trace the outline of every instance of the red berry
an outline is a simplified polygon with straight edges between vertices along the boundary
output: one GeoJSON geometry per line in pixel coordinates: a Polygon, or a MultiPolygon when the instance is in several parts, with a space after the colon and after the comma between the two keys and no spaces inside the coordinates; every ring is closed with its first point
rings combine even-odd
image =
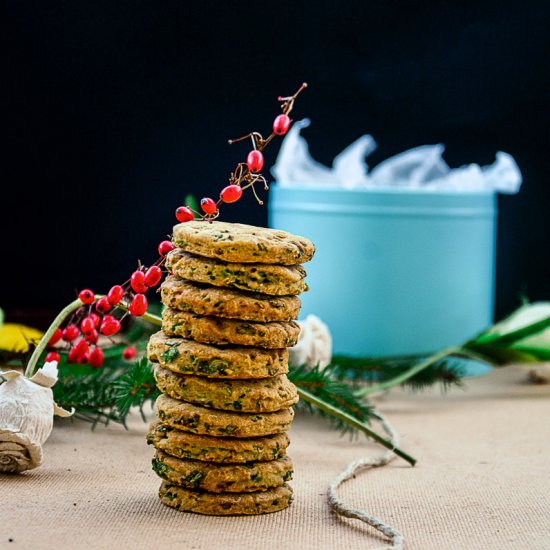
{"type": "Polygon", "coordinates": [[[134,316],[138,317],[142,315],[146,312],[148,306],[148,302],[146,296],[142,294],[136,294],[133,298],[131,303],[129,307],[129,312],[134,316]]]}
{"type": "Polygon", "coordinates": [[[237,185],[230,185],[221,190],[220,197],[224,203],[231,203],[235,202],[241,198],[242,194],[242,188],[237,185]]]}
{"type": "Polygon", "coordinates": [[[87,341],[85,340],[79,340],[74,346],[71,351],[75,350],[74,351],[74,353],[77,359],[80,360],[83,355],[89,352],[89,345],[87,341]]]}
{"type": "Polygon", "coordinates": [[[215,214],[217,210],[217,206],[216,203],[213,199],[205,197],[201,199],[200,204],[201,207],[204,212],[209,215],[215,214]]]}
{"type": "Polygon", "coordinates": [[[248,153],[247,159],[247,165],[251,173],[256,173],[262,170],[264,163],[264,159],[263,154],[257,150],[253,150],[248,153]]]}
{"type": "Polygon", "coordinates": [[[153,265],[146,271],[145,276],[145,284],[149,287],[153,287],[157,285],[160,281],[162,277],[162,271],[159,266],[153,265]]]}
{"type": "Polygon", "coordinates": [[[147,291],[149,287],[145,283],[145,274],[141,271],[135,271],[130,278],[130,283],[133,290],[137,293],[143,293],[147,291]]]}
{"type": "Polygon", "coordinates": [[[120,302],[124,295],[124,289],[123,287],[119,285],[114,285],[116,286],[111,287],[107,295],[108,302],[112,305],[116,305],[120,302]]]}
{"type": "Polygon", "coordinates": [[[175,248],[175,247],[172,242],[171,242],[167,240],[160,242],[158,246],[158,251],[160,256],[164,257],[171,251],[175,248]]]}
{"type": "Polygon", "coordinates": [[[98,300],[98,301],[95,306],[97,311],[101,313],[105,313],[109,311],[112,307],[107,298],[105,296],[98,300]]]}
{"type": "Polygon", "coordinates": [[[87,316],[82,320],[80,324],[80,328],[83,334],[86,336],[91,333],[95,329],[96,325],[95,324],[95,320],[89,316],[87,316]]]}
{"type": "Polygon", "coordinates": [[[134,358],[136,354],[136,348],[134,347],[128,347],[123,350],[123,358],[127,360],[130,360],[134,358]]]}
{"type": "Polygon", "coordinates": [[[97,330],[95,329],[90,333],[85,335],[85,338],[88,343],[93,344],[97,343],[99,336],[99,334],[97,330]]]}
{"type": "Polygon", "coordinates": [[[67,359],[67,362],[72,364],[78,362],[78,358],[76,353],[75,352],[75,348],[72,348],[69,352],[67,359]]]}
{"type": "Polygon", "coordinates": [[[63,328],[63,339],[68,342],[75,340],[79,334],[79,330],[77,326],[73,324],[69,324],[64,330],[63,328]]]}
{"type": "Polygon", "coordinates": [[[100,322],[101,319],[98,314],[91,312],[88,317],[92,319],[94,323],[94,328],[97,328],[100,322]]]}
{"type": "Polygon", "coordinates": [[[110,315],[106,315],[103,319],[100,326],[100,333],[106,336],[111,336],[120,331],[121,325],[120,321],[116,319],[110,315]]]}
{"type": "Polygon", "coordinates": [[[79,357],[78,362],[80,364],[88,364],[90,361],[90,354],[91,353],[87,352],[85,353],[79,357]]]}
{"type": "Polygon", "coordinates": [[[57,328],[54,333],[50,339],[48,343],[49,346],[52,346],[56,344],[63,336],[63,331],[59,328],[57,328]]]}
{"type": "Polygon", "coordinates": [[[54,361],[58,363],[59,363],[60,359],[60,355],[56,352],[52,351],[48,353],[45,358],[45,362],[49,362],[54,361]]]}
{"type": "Polygon", "coordinates": [[[176,217],[179,222],[183,223],[194,220],[194,214],[192,210],[188,207],[186,206],[181,206],[176,209],[175,214],[176,217]]]}
{"type": "Polygon", "coordinates": [[[104,361],[104,354],[102,350],[100,348],[96,347],[91,351],[89,361],[90,359],[90,364],[93,368],[97,368],[101,367],[104,361]]]}
{"type": "Polygon", "coordinates": [[[80,292],[78,296],[82,303],[87,305],[93,303],[95,296],[93,292],[89,289],[85,289],[80,292]]]}
{"type": "Polygon", "coordinates": [[[273,130],[276,135],[282,135],[286,134],[290,126],[291,122],[290,118],[285,114],[279,114],[275,119],[273,125],[273,130]]]}

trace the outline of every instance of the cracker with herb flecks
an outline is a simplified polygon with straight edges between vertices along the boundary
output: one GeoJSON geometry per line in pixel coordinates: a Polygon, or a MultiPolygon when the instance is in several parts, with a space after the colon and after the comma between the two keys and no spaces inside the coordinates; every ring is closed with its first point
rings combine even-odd
{"type": "Polygon", "coordinates": [[[162,314],[162,330],[169,336],[179,336],[208,344],[224,345],[231,344],[246,346],[252,346],[270,349],[284,348],[296,345],[300,331],[300,327],[296,321],[263,323],[210,316],[200,316],[166,307],[162,314]]]}
{"type": "Polygon", "coordinates": [[[276,376],[288,373],[288,352],[287,348],[269,349],[264,349],[256,347],[234,346],[218,346],[206,344],[183,338],[167,336],[163,331],[159,331],[152,335],[148,343],[147,350],[148,359],[153,362],[158,363],[176,373],[187,374],[215,378],[256,379],[276,376]]]}
{"type": "Polygon", "coordinates": [[[291,458],[285,457],[265,462],[253,462],[237,464],[222,464],[176,458],[158,449],[152,461],[152,468],[158,476],[176,485],[189,489],[208,491],[216,493],[228,492],[233,493],[265,491],[272,488],[280,486],[292,478],[293,468],[291,458]]]}
{"type": "Polygon", "coordinates": [[[230,263],[210,258],[190,254],[179,249],[175,249],[166,257],[166,266],[173,273],[183,279],[225,288],[233,288],[256,293],[278,296],[298,295],[308,289],[305,279],[306,272],[301,265],[284,266],[275,264],[248,263],[230,263]]]}
{"type": "Polygon", "coordinates": [[[297,296],[276,296],[247,292],[235,289],[217,287],[188,281],[175,276],[171,276],[166,278],[161,287],[161,295],[163,304],[177,310],[185,311],[200,315],[212,315],[220,317],[266,322],[275,321],[288,321],[296,319],[299,313],[301,302],[297,296]]]}
{"type": "Polygon", "coordinates": [[[210,223],[206,223],[199,221],[193,221],[173,226],[173,243],[188,252],[199,255],[222,260],[227,262],[260,263],[287,265],[301,264],[311,260],[315,252],[315,248],[312,242],[305,238],[282,230],[259,227],[243,224],[214,221],[210,223]]]}
{"type": "Polygon", "coordinates": [[[177,429],[157,421],[150,425],[147,435],[147,443],[175,457],[180,458],[219,463],[239,463],[276,460],[286,455],[286,450],[290,442],[287,433],[282,433],[261,437],[241,438],[215,437],[195,434],[177,429]]]}
{"type": "Polygon", "coordinates": [[[298,402],[298,396],[294,384],[284,375],[257,380],[215,379],[177,374],[157,364],[154,369],[154,374],[157,386],[160,391],[176,399],[210,408],[232,411],[253,412],[272,412],[291,407],[298,402]]]}
{"type": "Polygon", "coordinates": [[[287,432],[290,427],[294,414],[293,408],[289,408],[274,412],[264,413],[250,413],[234,412],[211,409],[177,400],[165,394],[161,394],[156,400],[157,416],[161,422],[175,428],[193,433],[213,436],[230,437],[259,437],[279,433],[287,432]]]}
{"type": "Polygon", "coordinates": [[[274,512],[282,510],[290,505],[292,501],[292,488],[287,484],[265,491],[250,493],[216,493],[191,490],[163,481],[159,490],[159,495],[162,503],[179,510],[207,515],[229,516],[234,515],[256,515],[274,512]]]}

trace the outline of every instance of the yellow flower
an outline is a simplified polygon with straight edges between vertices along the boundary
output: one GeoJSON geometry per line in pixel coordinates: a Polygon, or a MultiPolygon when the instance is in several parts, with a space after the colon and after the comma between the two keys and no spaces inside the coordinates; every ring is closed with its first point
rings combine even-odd
{"type": "Polygon", "coordinates": [[[20,324],[10,323],[6,323],[0,326],[0,349],[20,353],[25,353],[29,350],[30,344],[36,344],[41,338],[43,333],[37,329],[20,324]]]}

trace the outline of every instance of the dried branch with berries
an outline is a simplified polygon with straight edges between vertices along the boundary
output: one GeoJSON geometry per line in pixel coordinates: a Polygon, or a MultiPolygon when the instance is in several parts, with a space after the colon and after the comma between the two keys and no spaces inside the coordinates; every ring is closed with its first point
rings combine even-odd
{"type": "MultiPolygon", "coordinates": [[[[149,267],[139,265],[126,282],[112,287],[106,295],[96,295],[89,289],[82,290],[75,301],[68,305],[56,318],[36,348],[27,366],[26,373],[29,377],[33,375],[44,351],[50,348],[44,360],[60,362],[60,351],[67,354],[66,361],[71,364],[87,364],[96,369],[102,367],[104,360],[103,349],[99,342],[100,336],[111,338],[120,332],[124,318],[128,315],[145,318],[158,325],[161,319],[148,313],[147,291],[159,285],[164,274],[165,257],[175,247],[170,240],[163,240],[158,246],[159,259],[149,267]]],[[[209,197],[202,198],[200,203],[201,212],[186,206],[179,206],[175,212],[177,222],[184,223],[193,220],[212,221],[219,216],[221,205],[237,202],[245,190],[250,189],[259,204],[263,204],[254,187],[260,183],[268,191],[267,179],[261,174],[264,164],[263,149],[277,136],[284,136],[288,131],[292,122],[289,116],[297,96],[308,86],[304,82],[292,96],[278,98],[282,112],[273,120],[272,133],[265,139],[259,132],[254,131],[240,138],[229,140],[229,144],[251,138],[253,146],[245,162],[240,162],[230,175],[228,185],[222,189],[217,201],[209,197]]],[[[129,359],[136,351],[128,347],[124,352],[129,359]]]]}

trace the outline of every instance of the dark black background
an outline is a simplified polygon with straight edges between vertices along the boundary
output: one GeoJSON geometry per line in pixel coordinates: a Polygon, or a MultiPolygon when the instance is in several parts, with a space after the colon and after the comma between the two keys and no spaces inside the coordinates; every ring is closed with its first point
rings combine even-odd
{"type": "MultiPolygon", "coordinates": [[[[74,297],[76,288],[89,287],[101,292],[126,279],[139,259],[147,264],[156,258],[156,244],[172,231],[174,210],[188,193],[217,196],[229,173],[248,151],[249,143],[229,146],[226,141],[255,129],[267,135],[278,108],[276,96],[293,92],[304,79],[311,85],[295,107],[295,118],[310,117],[313,125],[304,132],[314,157],[325,164],[360,135],[372,133],[380,147],[368,160],[371,167],[387,157],[414,146],[440,142],[446,145],[445,159],[452,166],[492,163],[498,149],[513,154],[525,178],[519,195],[499,197],[496,312],[497,318],[517,307],[522,292],[532,299],[550,299],[548,116],[549,16],[548,2],[350,1],[283,2],[81,1],[3,2],[5,51],[2,75],[4,136],[2,168],[2,277],[0,304],[12,319],[23,318],[29,309],[53,312],[74,297]]],[[[268,212],[249,196],[224,210],[224,220],[266,225],[268,212]]],[[[266,165],[272,166],[279,144],[266,149],[266,165]]]]}

